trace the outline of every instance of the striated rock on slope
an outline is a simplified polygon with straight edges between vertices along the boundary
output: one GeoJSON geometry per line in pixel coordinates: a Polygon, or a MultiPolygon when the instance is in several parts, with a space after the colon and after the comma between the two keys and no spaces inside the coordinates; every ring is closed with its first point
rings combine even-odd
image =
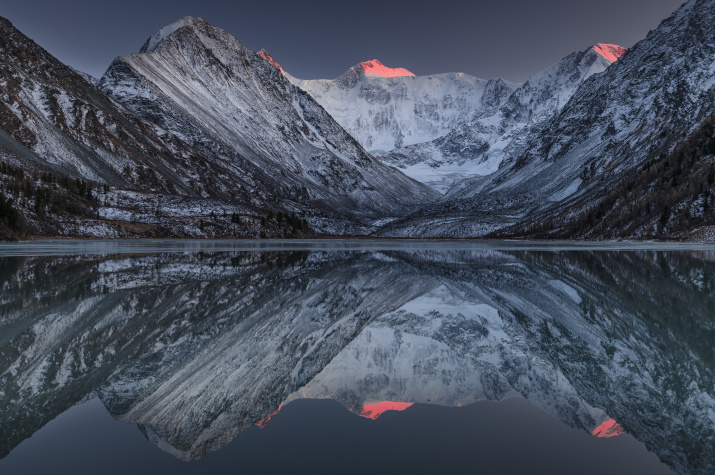
{"type": "Polygon", "coordinates": [[[715,2],[703,0],[690,0],[604,72],[586,81],[559,114],[538,131],[530,133],[524,139],[524,152],[504,163],[497,172],[487,177],[468,180],[456,187],[439,204],[385,232],[390,234],[476,236],[499,230],[502,235],[527,235],[537,230],[543,235],[597,208],[601,200],[619,185],[623,177],[636,168],[670,150],[715,111],[715,49],[712,44],[715,33],[715,2]]]}
{"type": "Polygon", "coordinates": [[[140,425],[151,440],[161,441],[163,448],[184,459],[195,459],[226,445],[241,432],[277,409],[281,400],[313,378],[368,322],[424,291],[425,285],[417,279],[399,279],[410,271],[410,265],[395,264],[348,253],[292,253],[176,254],[77,261],[73,258],[11,259],[0,278],[5,297],[0,303],[0,407],[0,457],[22,440],[95,390],[113,415],[140,425]],[[31,279],[36,269],[68,287],[47,287],[45,279],[31,279]],[[17,301],[31,288],[36,299],[17,301]]]}
{"type": "Polygon", "coordinates": [[[68,174],[125,188],[196,196],[200,193],[189,185],[192,173],[200,159],[191,148],[159,128],[131,114],[87,81],[84,76],[60,62],[16,29],[7,19],[0,19],[0,155],[10,160],[61,171],[68,174]]]}
{"type": "Polygon", "coordinates": [[[539,132],[546,122],[561,110],[584,81],[596,74],[603,72],[625,52],[625,48],[615,45],[599,44],[584,51],[573,53],[541,72],[534,75],[512,92],[505,100],[491,108],[483,108],[477,115],[463,115],[463,121],[443,136],[429,142],[417,144],[376,155],[385,163],[397,167],[408,175],[444,193],[456,182],[477,175],[487,175],[495,172],[504,160],[518,155],[525,150],[525,137],[539,132]]]}
{"type": "Polygon", "coordinates": [[[327,211],[367,220],[400,215],[435,199],[436,193],[373,158],[348,134],[306,93],[289,83],[278,68],[244,46],[228,33],[199,19],[188,17],[165,27],[147,41],[139,53],[116,59],[99,82],[101,88],[135,113],[165,129],[220,162],[232,163],[238,156],[261,170],[266,182],[280,190],[279,197],[299,203],[310,202],[327,211]]]}
{"type": "MultiPolygon", "coordinates": [[[[253,164],[237,154],[222,157],[213,152],[191,146],[166,130],[135,115],[89,82],[86,76],[63,64],[15,28],[5,18],[0,21],[0,162],[20,167],[26,179],[20,211],[29,234],[57,236],[119,237],[136,235],[184,237],[214,235],[198,229],[199,220],[214,215],[236,212],[257,222],[266,211],[284,207],[280,200],[288,196],[288,190],[253,164]],[[25,186],[34,189],[44,185],[37,177],[49,171],[58,177],[88,179],[95,192],[91,216],[68,215],[56,210],[63,206],[44,206],[25,186]],[[111,192],[102,191],[101,184],[110,185],[111,192]]],[[[256,228],[228,230],[229,222],[220,235],[259,236],[256,228]]],[[[67,202],[62,191],[54,187],[52,201],[67,202]]],[[[13,196],[5,182],[5,194],[17,200],[17,193],[13,196]]],[[[345,222],[345,218],[333,213],[336,223],[345,222]]],[[[300,210],[315,210],[309,202],[300,210]]]]}
{"type": "Polygon", "coordinates": [[[295,78],[286,73],[290,81],[307,92],[319,103],[351,134],[369,151],[387,151],[419,143],[427,142],[443,136],[465,122],[493,114],[518,86],[500,79],[484,80],[462,73],[451,73],[417,77],[403,68],[391,69],[376,60],[357,64],[335,80],[304,80],[295,78]]]}

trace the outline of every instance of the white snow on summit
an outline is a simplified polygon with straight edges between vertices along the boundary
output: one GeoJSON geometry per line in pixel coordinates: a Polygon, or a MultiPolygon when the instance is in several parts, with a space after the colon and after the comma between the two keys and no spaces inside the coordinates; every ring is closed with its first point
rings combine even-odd
{"type": "Polygon", "coordinates": [[[332,80],[301,80],[285,74],[290,81],[307,92],[322,106],[366,149],[373,152],[390,150],[433,140],[445,135],[458,126],[466,122],[493,113],[519,85],[500,80],[485,80],[461,73],[449,73],[426,76],[416,76],[404,68],[388,68],[376,59],[358,64],[349,69],[339,78],[332,80]]]}
{"type": "MultiPolygon", "coordinates": [[[[425,76],[416,76],[404,68],[388,68],[377,60],[359,63],[335,80],[301,80],[283,72],[291,82],[306,91],[321,105],[365,148],[386,164],[396,167],[409,176],[443,193],[461,179],[494,173],[504,159],[522,148],[521,137],[562,109],[582,83],[595,74],[602,73],[626,51],[618,45],[600,43],[584,51],[574,53],[533,76],[525,84],[514,84],[501,79],[485,80],[462,73],[450,73],[425,76]]],[[[269,56],[266,61],[276,63],[269,56]]]]}
{"type": "Polygon", "coordinates": [[[504,161],[521,153],[526,145],[524,139],[530,133],[537,133],[547,120],[558,114],[585,81],[595,74],[603,73],[625,50],[617,45],[599,44],[584,51],[573,53],[546,69],[530,77],[524,84],[516,86],[495,108],[482,109],[480,114],[470,117],[465,114],[459,124],[443,136],[424,143],[404,146],[376,156],[384,163],[396,167],[412,178],[422,182],[441,192],[446,192],[461,180],[495,173],[504,161]]]}
{"type": "Polygon", "coordinates": [[[194,17],[188,16],[163,27],[156,33],[150,37],[140,50],[141,53],[151,52],[176,31],[180,28],[186,26],[193,24],[196,20],[194,17]]]}

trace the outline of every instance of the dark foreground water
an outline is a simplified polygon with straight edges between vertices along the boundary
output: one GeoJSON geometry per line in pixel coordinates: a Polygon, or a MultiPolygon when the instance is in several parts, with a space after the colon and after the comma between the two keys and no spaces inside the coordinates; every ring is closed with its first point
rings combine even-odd
{"type": "Polygon", "coordinates": [[[48,241],[0,245],[0,473],[446,473],[715,473],[715,250],[707,247],[619,244],[570,246],[566,244],[368,241],[261,242],[48,241]]]}

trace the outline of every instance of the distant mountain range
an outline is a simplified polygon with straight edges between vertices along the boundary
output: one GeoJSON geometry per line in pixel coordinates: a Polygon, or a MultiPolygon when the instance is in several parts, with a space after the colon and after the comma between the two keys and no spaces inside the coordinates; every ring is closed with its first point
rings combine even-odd
{"type": "Polygon", "coordinates": [[[526,128],[534,130],[558,112],[587,78],[603,71],[626,51],[616,45],[597,45],[585,51],[572,54],[545,70],[533,76],[525,84],[513,84],[501,79],[483,80],[461,73],[454,73],[417,77],[405,69],[390,70],[376,60],[356,65],[336,80],[298,80],[285,73],[292,82],[308,92],[349,132],[385,163],[396,167],[408,175],[443,192],[465,178],[493,173],[506,155],[521,149],[518,144],[526,128]]]}
{"type": "Polygon", "coordinates": [[[715,5],[707,0],[690,0],[629,51],[617,45],[599,44],[572,54],[519,85],[499,79],[483,80],[459,72],[418,77],[403,68],[391,68],[376,60],[359,63],[334,80],[305,80],[292,77],[267,51],[252,52],[225,31],[190,16],[166,26],[146,41],[139,53],[116,59],[101,79],[93,79],[59,62],[3,19],[0,23],[0,149],[1,171],[0,237],[31,235],[68,236],[278,237],[322,235],[370,235],[412,237],[482,237],[711,239],[714,222],[711,129],[705,126],[715,110],[714,48],[715,5]]]}

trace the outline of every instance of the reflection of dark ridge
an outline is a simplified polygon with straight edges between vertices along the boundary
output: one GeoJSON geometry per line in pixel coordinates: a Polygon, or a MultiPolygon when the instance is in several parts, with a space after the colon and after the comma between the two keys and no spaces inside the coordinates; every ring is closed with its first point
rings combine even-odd
{"type": "MultiPolygon", "coordinates": [[[[139,424],[147,438],[187,460],[223,446],[240,432],[274,412],[289,395],[314,379],[344,348],[382,315],[396,331],[410,332],[410,315],[396,310],[441,285],[454,295],[495,308],[516,352],[549,362],[548,368],[558,368],[584,401],[605,411],[679,472],[712,473],[715,437],[712,416],[713,374],[715,263],[712,252],[598,251],[480,251],[286,252],[272,251],[118,256],[89,260],[71,257],[0,260],[2,292],[0,324],[0,454],[4,454],[56,416],[95,390],[113,416],[139,424]],[[551,283],[562,282],[578,292],[578,302],[551,283]]],[[[421,331],[466,355],[488,331],[477,321],[454,318],[432,331],[428,313],[421,331]]],[[[504,394],[504,381],[517,388],[519,365],[499,368],[503,379],[485,380],[487,396],[504,394]]],[[[588,424],[569,412],[567,403],[559,417],[572,426],[589,429],[588,424]]],[[[364,402],[349,392],[334,395],[349,407],[360,407],[364,402]]],[[[531,387],[537,398],[560,388],[531,387]]],[[[505,357],[505,365],[519,362],[505,357]]]]}
{"type": "MultiPolygon", "coordinates": [[[[714,282],[706,277],[715,275],[711,252],[708,261],[701,260],[699,254],[664,252],[639,251],[615,254],[593,253],[567,253],[541,256],[539,260],[553,272],[578,283],[589,284],[582,307],[584,319],[604,329],[608,341],[600,342],[611,360],[616,347],[610,341],[627,343],[629,338],[637,340],[635,365],[654,379],[649,385],[635,386],[629,377],[613,377],[615,367],[605,359],[594,359],[586,366],[590,370],[578,376],[574,383],[585,394],[591,394],[591,400],[618,420],[623,427],[642,441],[666,462],[681,472],[712,473],[715,456],[715,429],[712,413],[707,417],[691,398],[696,393],[713,396],[715,385],[713,350],[715,343],[714,282]]],[[[585,352],[573,345],[553,346],[547,326],[541,333],[541,345],[567,373],[575,371],[568,366],[574,361],[583,361],[585,352]]]]}
{"type": "MultiPolygon", "coordinates": [[[[702,251],[677,252],[632,251],[615,253],[609,252],[595,252],[547,253],[540,255],[538,260],[556,274],[560,268],[562,275],[576,282],[589,282],[604,295],[613,294],[618,307],[624,312],[672,333],[679,342],[683,343],[711,370],[715,369],[715,253],[702,251]]],[[[592,307],[586,314],[594,313],[592,307]]]]}
{"type": "Polygon", "coordinates": [[[95,276],[89,261],[78,262],[75,258],[39,258],[7,257],[0,259],[3,264],[0,268],[0,328],[7,323],[3,317],[21,309],[30,310],[39,310],[71,299],[80,300],[91,294],[95,276]],[[61,281],[64,285],[60,290],[52,286],[61,281]]]}
{"type": "Polygon", "coordinates": [[[514,333],[527,332],[524,340],[533,355],[542,355],[559,367],[588,403],[602,408],[665,462],[682,473],[712,473],[715,456],[715,421],[711,413],[715,382],[713,354],[715,346],[715,277],[715,253],[708,251],[678,252],[641,251],[506,251],[502,253],[486,253],[483,264],[475,263],[470,255],[446,253],[445,263],[427,253],[386,253],[412,264],[424,274],[440,278],[447,284],[467,292],[478,286],[479,299],[498,309],[502,319],[512,322],[514,333]],[[548,281],[558,279],[577,290],[582,300],[576,314],[565,310],[568,299],[560,304],[548,287],[548,281]],[[629,358],[621,364],[613,358],[629,358]]]}
{"type": "MultiPolygon", "coordinates": [[[[191,314],[191,334],[173,334],[170,341],[181,342],[170,347],[160,339],[154,342],[165,347],[140,359],[99,388],[100,397],[115,416],[150,427],[155,435],[176,449],[174,454],[185,459],[195,458],[225,445],[244,429],[255,424],[274,411],[289,394],[310,380],[376,316],[423,292],[423,288],[414,282],[396,279],[404,266],[390,265],[351,253],[312,254],[303,269],[296,267],[283,279],[273,281],[265,278],[281,267],[277,261],[270,269],[251,275],[251,285],[260,287],[261,291],[243,294],[235,291],[235,277],[228,292],[216,296],[231,295],[236,305],[228,310],[203,304],[197,305],[206,316],[197,318],[195,310],[191,314]],[[130,395],[116,390],[129,386],[136,388],[130,395]],[[383,291],[389,284],[396,290],[398,297],[383,291]],[[220,331],[211,324],[221,322],[220,331]]],[[[172,309],[171,322],[182,322],[186,317],[178,306],[172,309]]],[[[202,295],[209,295],[219,290],[206,286],[202,295]]]]}
{"type": "Polygon", "coordinates": [[[141,355],[151,344],[152,336],[167,330],[148,317],[152,310],[171,300],[173,295],[185,291],[201,291],[197,278],[184,275],[164,276],[166,282],[180,281],[189,282],[183,286],[153,281],[160,277],[156,271],[173,263],[205,265],[207,272],[201,278],[225,278],[241,266],[251,266],[260,273],[261,259],[266,263],[280,262],[280,255],[238,253],[234,256],[218,255],[187,256],[180,254],[156,257],[124,256],[118,259],[107,258],[88,260],[75,257],[29,259],[21,258],[2,258],[3,280],[2,316],[0,322],[0,455],[4,456],[15,446],[52,419],[84,398],[120,368],[141,355]],[[120,276],[119,281],[138,279],[150,280],[152,285],[139,291],[110,289],[106,276],[120,276]],[[101,324],[107,315],[117,311],[126,313],[128,318],[124,326],[109,325],[104,328],[92,328],[101,324]],[[134,266],[118,272],[98,272],[99,265],[132,261],[134,266]],[[19,379],[37,373],[41,378],[38,390],[18,386],[19,379]],[[33,325],[52,318],[53,313],[58,315],[46,330],[58,327],[58,331],[45,335],[36,332],[33,325]],[[65,384],[55,382],[64,360],[71,360],[70,375],[65,384]],[[49,342],[45,354],[29,354],[37,340],[46,335],[49,342]],[[66,328],[61,327],[73,312],[81,314],[66,328]],[[37,361],[42,358],[50,364],[38,372],[37,361]],[[8,372],[14,361],[18,367],[8,372]]]}

